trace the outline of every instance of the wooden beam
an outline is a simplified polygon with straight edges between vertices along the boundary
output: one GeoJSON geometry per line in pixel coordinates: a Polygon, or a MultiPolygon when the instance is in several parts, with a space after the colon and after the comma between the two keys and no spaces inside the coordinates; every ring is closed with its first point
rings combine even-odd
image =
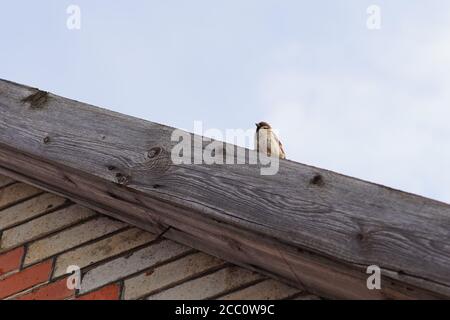
{"type": "Polygon", "coordinates": [[[102,109],[0,79],[0,173],[72,199],[96,210],[150,231],[163,233],[166,237],[251,269],[261,272],[316,294],[332,298],[450,298],[450,205],[287,160],[280,161],[279,173],[271,176],[261,176],[259,165],[236,165],[172,164],[170,152],[175,143],[171,141],[172,128],[102,109]],[[381,290],[368,290],[366,268],[370,265],[378,265],[382,271],[381,290]]]}

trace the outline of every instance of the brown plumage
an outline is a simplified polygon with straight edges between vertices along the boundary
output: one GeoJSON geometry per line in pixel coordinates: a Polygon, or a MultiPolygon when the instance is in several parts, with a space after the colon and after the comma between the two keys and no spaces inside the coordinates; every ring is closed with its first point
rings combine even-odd
{"type": "Polygon", "coordinates": [[[271,126],[266,122],[262,122],[256,123],[256,128],[257,126],[255,137],[255,147],[258,152],[264,153],[268,156],[277,156],[281,159],[285,159],[286,157],[282,144],[276,135],[273,131],[271,126]]]}

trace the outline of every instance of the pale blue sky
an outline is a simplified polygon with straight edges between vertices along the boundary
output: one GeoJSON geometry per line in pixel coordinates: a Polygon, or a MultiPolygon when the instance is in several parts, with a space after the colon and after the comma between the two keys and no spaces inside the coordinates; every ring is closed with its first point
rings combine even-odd
{"type": "Polygon", "coordinates": [[[61,95],[146,119],[192,131],[194,120],[202,120],[206,128],[251,128],[256,121],[267,120],[279,130],[288,158],[441,200],[450,202],[450,2],[446,0],[410,1],[321,0],[311,1],[290,0],[164,1],[48,0],[32,1],[26,0],[2,1],[0,9],[0,77],[38,87],[61,95]],[[72,32],[66,28],[66,8],[71,4],[79,5],[82,13],[81,30],[72,32]],[[382,9],[382,29],[375,31],[366,29],[366,8],[373,3],[382,9]]]}

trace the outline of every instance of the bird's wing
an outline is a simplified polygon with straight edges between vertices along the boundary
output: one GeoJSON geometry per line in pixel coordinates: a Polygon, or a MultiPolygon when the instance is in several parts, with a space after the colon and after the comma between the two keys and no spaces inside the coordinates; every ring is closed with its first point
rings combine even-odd
{"type": "Polygon", "coordinates": [[[273,131],[272,133],[273,139],[278,143],[280,151],[280,156],[282,156],[282,158],[285,158],[285,152],[283,146],[281,142],[278,138],[276,134],[273,131]]]}

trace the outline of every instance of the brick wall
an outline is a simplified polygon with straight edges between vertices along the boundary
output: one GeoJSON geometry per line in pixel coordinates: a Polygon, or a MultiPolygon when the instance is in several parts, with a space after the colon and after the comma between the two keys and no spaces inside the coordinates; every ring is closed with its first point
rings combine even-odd
{"type": "Polygon", "coordinates": [[[68,200],[19,182],[18,183],[0,175],[0,299],[89,299],[114,300],[125,299],[312,299],[316,297],[255,273],[230,264],[221,260],[168,240],[158,239],[155,235],[102,215],[73,203],[68,200]],[[81,269],[81,289],[68,289],[67,282],[69,276],[67,268],[74,265],[81,269]]]}

